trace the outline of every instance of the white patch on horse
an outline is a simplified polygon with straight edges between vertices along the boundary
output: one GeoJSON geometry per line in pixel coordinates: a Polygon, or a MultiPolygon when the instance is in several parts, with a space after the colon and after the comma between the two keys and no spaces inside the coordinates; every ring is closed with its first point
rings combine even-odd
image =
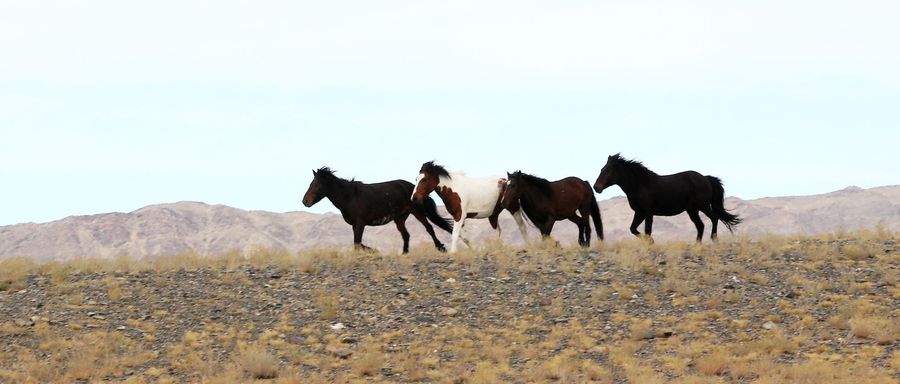
{"type": "MultiPolygon", "coordinates": [[[[477,178],[467,177],[463,172],[451,172],[449,177],[439,176],[438,188],[446,188],[446,191],[451,191],[458,198],[461,212],[461,219],[454,224],[450,250],[451,254],[456,251],[458,241],[461,236],[461,229],[467,219],[483,219],[491,216],[500,199],[501,193],[506,186],[506,180],[501,177],[493,177],[477,178]]],[[[443,200],[448,198],[442,195],[443,200]]]]}
{"type": "Polygon", "coordinates": [[[372,225],[383,225],[392,221],[393,217],[389,215],[384,217],[373,220],[372,225]]]}

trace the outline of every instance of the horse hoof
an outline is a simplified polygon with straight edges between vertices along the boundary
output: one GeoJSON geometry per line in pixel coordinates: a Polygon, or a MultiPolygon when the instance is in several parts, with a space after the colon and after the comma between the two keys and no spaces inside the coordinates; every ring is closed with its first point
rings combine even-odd
{"type": "Polygon", "coordinates": [[[362,244],[359,244],[355,246],[355,250],[360,251],[365,253],[374,254],[379,252],[375,249],[362,244]]]}

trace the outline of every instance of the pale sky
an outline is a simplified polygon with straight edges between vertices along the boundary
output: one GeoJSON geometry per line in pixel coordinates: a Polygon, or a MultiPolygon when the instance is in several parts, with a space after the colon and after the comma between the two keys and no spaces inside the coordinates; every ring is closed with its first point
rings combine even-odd
{"type": "MultiPolygon", "coordinates": [[[[57,220],[72,215],[131,211],[146,205],[187,200],[278,212],[305,210],[299,202],[311,179],[311,169],[330,164],[342,176],[373,182],[402,178],[413,181],[422,162],[432,160],[471,175],[501,174],[519,169],[551,179],[573,175],[594,181],[608,154],[622,152],[662,174],[691,169],[723,178],[727,194],[743,198],[824,193],[851,185],[866,187],[900,184],[900,48],[900,3],[893,1],[539,1],[356,1],[153,1],[0,1],[0,225],[57,220]]],[[[311,209],[315,213],[335,210],[325,200],[311,209]]],[[[615,186],[597,197],[604,199],[621,193],[615,186]]]]}

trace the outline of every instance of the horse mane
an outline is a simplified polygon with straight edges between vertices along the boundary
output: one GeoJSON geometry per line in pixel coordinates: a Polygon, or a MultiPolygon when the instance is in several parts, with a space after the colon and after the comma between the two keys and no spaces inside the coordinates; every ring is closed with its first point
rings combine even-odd
{"type": "Polygon", "coordinates": [[[625,173],[630,175],[639,180],[646,180],[658,176],[658,174],[646,167],[642,162],[632,159],[623,158],[619,152],[609,159],[626,171],[625,173]]]}
{"type": "Polygon", "coordinates": [[[535,187],[541,193],[547,197],[552,197],[553,191],[551,186],[550,181],[540,177],[518,171],[516,171],[510,175],[510,178],[518,178],[522,180],[535,187]]]}
{"type": "Polygon", "coordinates": [[[441,176],[445,177],[448,179],[452,179],[449,172],[443,166],[435,164],[433,160],[428,162],[424,163],[420,169],[419,173],[429,173],[434,174],[440,177],[441,176]]]}
{"type": "Polygon", "coordinates": [[[335,176],[334,174],[336,172],[333,170],[328,166],[321,166],[316,172],[317,176],[319,174],[335,176]]]}
{"type": "Polygon", "coordinates": [[[336,175],[334,170],[327,166],[323,166],[316,171],[316,175],[322,177],[325,181],[330,182],[337,181],[341,181],[353,184],[362,184],[361,182],[357,181],[353,178],[348,180],[340,177],[336,175]]]}

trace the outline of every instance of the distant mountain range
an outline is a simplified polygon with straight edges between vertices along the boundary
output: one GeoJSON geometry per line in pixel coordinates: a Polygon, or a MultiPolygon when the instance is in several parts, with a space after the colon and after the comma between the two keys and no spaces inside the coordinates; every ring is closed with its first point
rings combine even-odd
{"type": "MultiPolygon", "coordinates": [[[[30,223],[0,227],[0,259],[21,256],[42,260],[53,260],[86,257],[110,258],[120,256],[145,257],[167,256],[186,252],[213,255],[235,250],[248,250],[261,247],[294,251],[322,247],[351,247],[352,230],[337,213],[316,214],[305,212],[279,213],[243,210],[221,205],[212,205],[196,202],[179,202],[145,207],[129,213],[111,213],[71,217],[44,224],[30,223]]],[[[791,235],[809,235],[882,226],[893,231],[900,231],[900,185],[866,189],[851,187],[821,195],[764,198],[752,200],[727,198],[725,207],[745,218],[736,233],[757,236],[768,234],[791,235]]],[[[607,242],[632,237],[627,231],[633,214],[623,196],[600,202],[607,242]]],[[[654,221],[654,238],[658,240],[676,239],[691,240],[695,235],[695,229],[685,213],[671,218],[656,217],[654,221]]],[[[364,238],[366,244],[385,251],[398,251],[402,242],[395,226],[391,224],[379,227],[367,227],[364,238]]],[[[485,220],[472,220],[467,223],[465,233],[470,240],[477,240],[495,236],[485,220]]],[[[577,238],[575,226],[568,222],[558,222],[552,236],[564,244],[573,244],[577,238]]],[[[503,213],[501,223],[503,242],[518,244],[522,242],[511,216],[503,213]]],[[[411,216],[408,222],[413,244],[431,244],[420,223],[411,216]]],[[[449,244],[449,234],[438,229],[441,240],[449,244]]],[[[538,231],[529,226],[529,237],[538,238],[538,231]]],[[[724,226],[720,226],[720,236],[729,236],[724,226]]],[[[707,224],[705,239],[709,236],[708,220],[702,217],[707,224]]]]}

